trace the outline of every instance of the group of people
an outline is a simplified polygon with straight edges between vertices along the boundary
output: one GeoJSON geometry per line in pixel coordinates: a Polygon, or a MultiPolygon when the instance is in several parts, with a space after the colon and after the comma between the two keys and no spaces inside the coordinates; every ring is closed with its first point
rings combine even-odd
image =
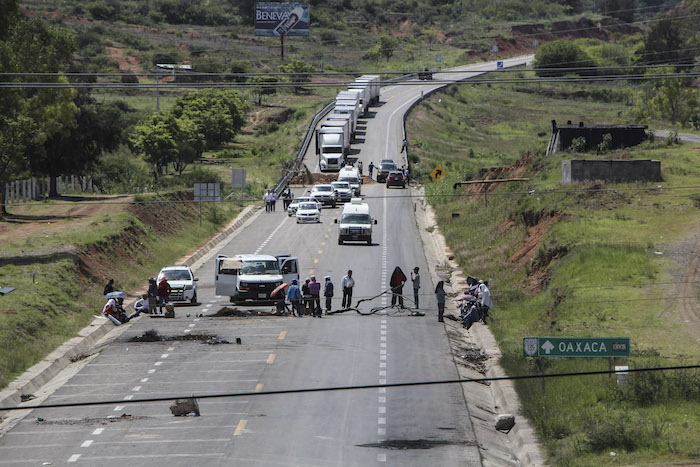
{"type": "MultiPolygon", "coordinates": [[[[279,298],[277,302],[277,314],[287,315],[290,313],[294,316],[299,317],[310,314],[314,317],[321,318],[323,313],[321,305],[321,288],[325,302],[325,313],[328,314],[332,311],[332,300],[335,294],[335,287],[330,276],[325,276],[323,285],[317,281],[315,276],[313,274],[305,280],[303,285],[299,286],[297,279],[293,279],[291,284],[287,289],[286,299],[291,305],[291,311],[287,308],[284,295],[279,298]]],[[[341,285],[343,294],[342,303],[342,308],[345,309],[351,307],[352,293],[355,283],[352,274],[352,270],[348,270],[347,275],[342,278],[341,285]]]]}
{"type": "Polygon", "coordinates": [[[265,202],[265,206],[266,212],[275,212],[276,203],[278,199],[278,195],[272,190],[268,189],[263,196],[263,201],[265,202]]]}
{"type": "MultiPolygon", "coordinates": [[[[123,324],[142,313],[155,314],[157,305],[159,308],[159,313],[163,315],[163,308],[167,306],[171,290],[167,277],[163,276],[158,284],[155,278],[150,278],[147,293],[141,295],[140,299],[134,303],[135,312],[131,315],[127,315],[123,306],[123,297],[119,297],[109,298],[103,309],[103,315],[109,319],[116,325],[123,324]]],[[[104,294],[105,298],[114,291],[114,279],[110,279],[104,289],[104,294]]]]}
{"type": "MultiPolygon", "coordinates": [[[[400,170],[407,182],[409,179],[409,169],[404,165],[399,169],[396,170],[400,170]]],[[[376,167],[373,163],[373,161],[371,161],[368,167],[369,177],[372,178],[374,170],[376,167]]],[[[358,164],[360,175],[362,175],[362,162],[359,162],[358,164]]]]}
{"type": "Polygon", "coordinates": [[[466,306],[462,306],[460,316],[463,326],[469,330],[473,323],[478,322],[485,323],[488,317],[488,313],[493,307],[490,288],[488,286],[488,281],[480,280],[465,292],[475,297],[474,299],[468,302],[466,306]]]}
{"type": "MultiPolygon", "coordinates": [[[[392,295],[391,302],[391,306],[394,306],[398,303],[399,308],[405,308],[403,294],[403,285],[407,282],[407,278],[399,266],[397,266],[393,272],[390,279],[390,284],[392,295]]],[[[421,280],[419,272],[419,267],[415,267],[410,274],[413,289],[414,305],[417,310],[419,307],[419,292],[421,280]]]]}

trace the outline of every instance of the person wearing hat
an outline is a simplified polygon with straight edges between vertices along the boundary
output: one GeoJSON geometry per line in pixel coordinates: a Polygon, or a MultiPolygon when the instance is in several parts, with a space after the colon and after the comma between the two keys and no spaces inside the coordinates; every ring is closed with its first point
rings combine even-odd
{"type": "Polygon", "coordinates": [[[310,275],[310,281],[308,285],[309,289],[312,316],[321,318],[322,314],[320,303],[320,293],[321,285],[316,279],[314,275],[310,275]]]}
{"type": "Polygon", "coordinates": [[[478,289],[479,319],[480,321],[485,323],[488,315],[489,310],[492,309],[493,305],[491,297],[491,292],[488,286],[488,281],[480,280],[478,289]]]}
{"type": "Polygon", "coordinates": [[[334,285],[331,280],[331,276],[326,276],[325,279],[324,293],[326,310],[326,314],[329,314],[331,310],[331,303],[333,295],[334,289],[334,285]]]}
{"type": "Polygon", "coordinates": [[[287,300],[291,302],[292,306],[292,312],[294,316],[299,317],[301,316],[301,301],[302,297],[301,292],[299,288],[297,279],[293,279],[291,284],[287,290],[287,300]]]}

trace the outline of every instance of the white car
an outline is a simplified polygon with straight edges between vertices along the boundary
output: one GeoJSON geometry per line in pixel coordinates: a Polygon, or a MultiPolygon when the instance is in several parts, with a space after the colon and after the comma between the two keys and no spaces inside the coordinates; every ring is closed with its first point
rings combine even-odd
{"type": "Polygon", "coordinates": [[[197,303],[197,282],[199,278],[194,276],[190,268],[185,265],[173,265],[164,267],[160,272],[157,278],[157,283],[160,283],[161,279],[165,276],[171,288],[171,293],[169,297],[169,301],[188,301],[193,304],[197,303]]]}
{"type": "MultiPolygon", "coordinates": [[[[299,205],[299,204],[309,202],[317,202],[310,197],[298,197],[300,198],[295,198],[290,204],[288,207],[287,212],[289,217],[293,216],[296,212],[299,205]]],[[[319,205],[319,210],[321,207],[319,203],[319,205]]]]}
{"type": "Polygon", "coordinates": [[[311,201],[310,202],[300,203],[296,211],[296,223],[307,222],[314,222],[319,223],[321,214],[319,205],[315,202],[311,201]]]}
{"type": "Polygon", "coordinates": [[[336,194],[336,200],[339,202],[350,202],[353,194],[353,190],[348,182],[340,181],[335,181],[331,183],[331,184],[336,194]]]}
{"type": "Polygon", "coordinates": [[[332,207],[336,207],[336,203],[335,192],[331,184],[321,184],[317,185],[314,185],[309,196],[314,200],[324,205],[328,204],[332,206],[332,207]]]}

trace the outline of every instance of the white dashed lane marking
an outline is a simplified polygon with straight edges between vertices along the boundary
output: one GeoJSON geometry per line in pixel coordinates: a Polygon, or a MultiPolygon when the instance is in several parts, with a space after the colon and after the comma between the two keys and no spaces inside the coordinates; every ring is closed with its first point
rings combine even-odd
{"type": "Polygon", "coordinates": [[[90,446],[93,442],[93,440],[85,440],[81,445],[81,447],[85,448],[90,446]]]}
{"type": "Polygon", "coordinates": [[[77,461],[81,456],[81,454],[74,454],[69,458],[67,462],[72,463],[77,462],[77,461]]]}

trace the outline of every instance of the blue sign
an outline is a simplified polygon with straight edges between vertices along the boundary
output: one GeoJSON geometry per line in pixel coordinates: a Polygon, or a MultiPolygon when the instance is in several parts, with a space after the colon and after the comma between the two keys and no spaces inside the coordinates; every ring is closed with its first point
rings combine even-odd
{"type": "Polygon", "coordinates": [[[309,4],[305,3],[288,3],[266,2],[257,2],[255,12],[255,34],[258,36],[308,36],[310,20],[309,4]]]}
{"type": "Polygon", "coordinates": [[[497,61],[497,69],[503,69],[504,62],[502,61],[497,61]]]}

